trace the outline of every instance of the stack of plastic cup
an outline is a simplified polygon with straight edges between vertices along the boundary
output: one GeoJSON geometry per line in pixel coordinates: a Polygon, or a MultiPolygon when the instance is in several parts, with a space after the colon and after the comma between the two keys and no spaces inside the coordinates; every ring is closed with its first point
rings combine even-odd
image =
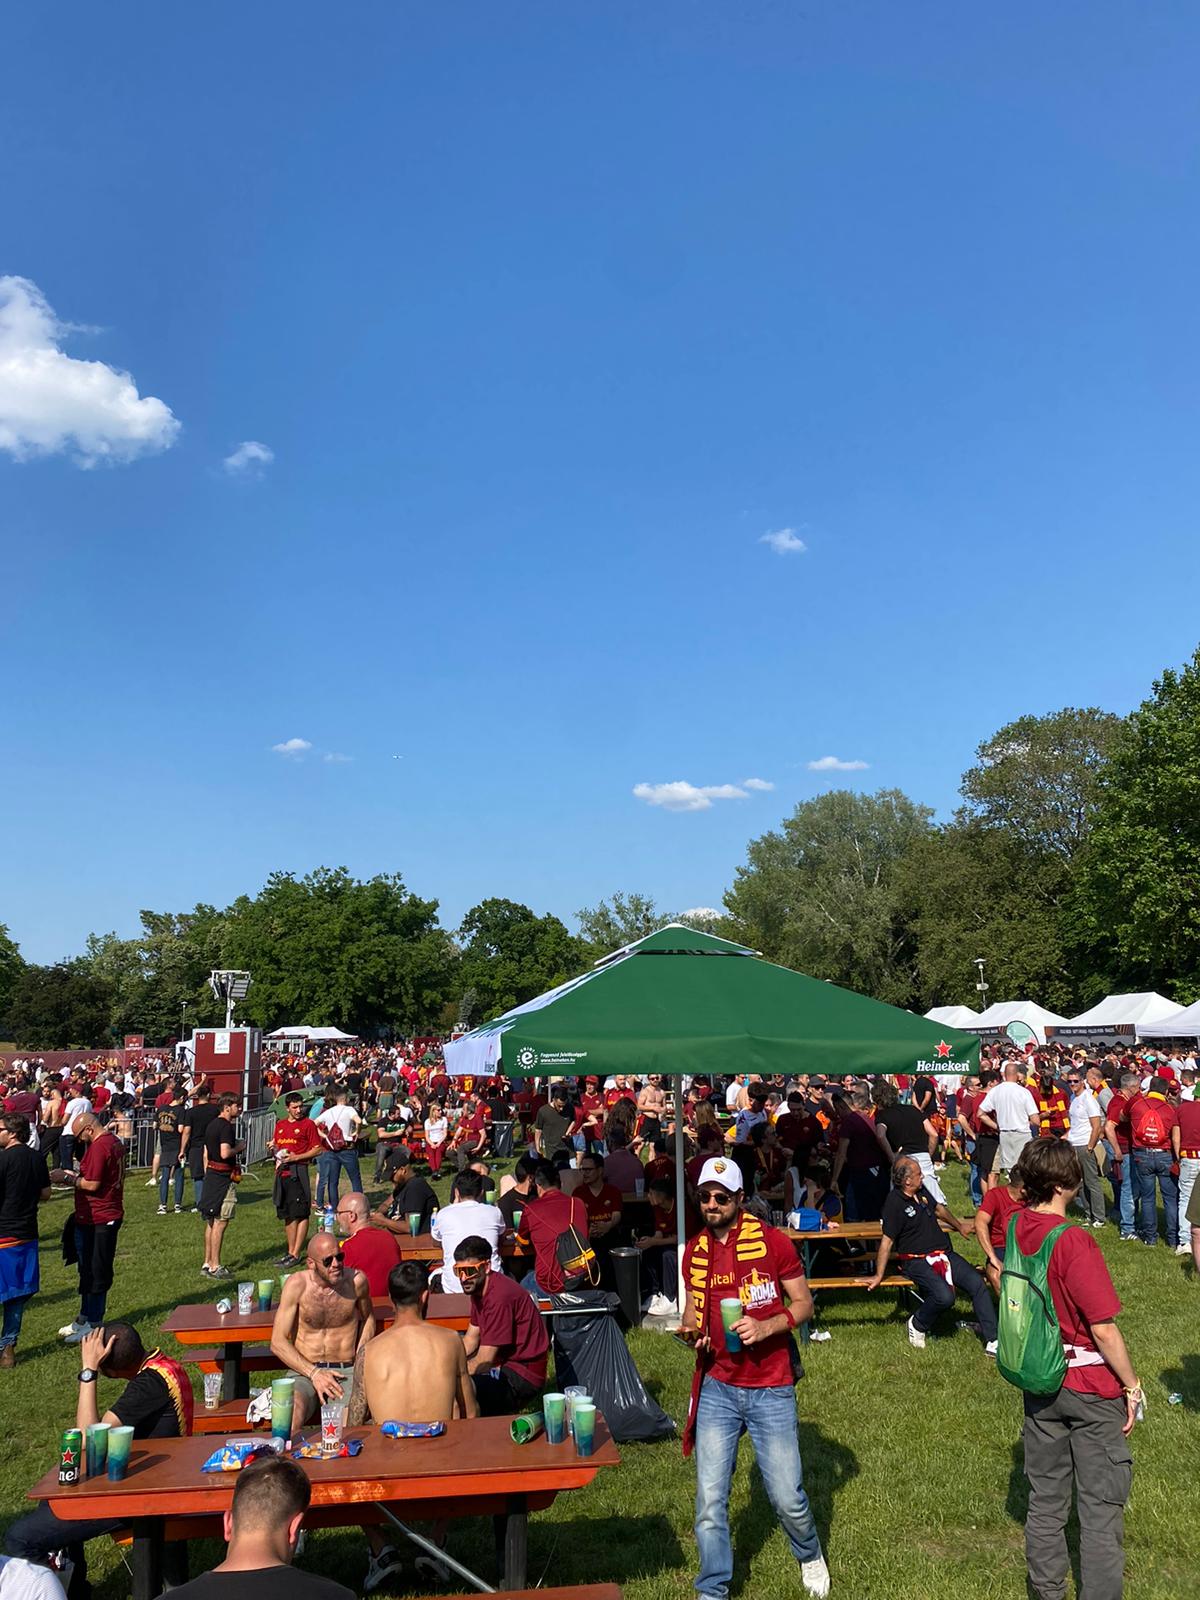
{"type": "Polygon", "coordinates": [[[573,1435],[573,1414],[575,1406],[579,1403],[591,1401],[590,1395],[583,1385],[565,1386],[564,1393],[566,1405],[565,1410],[566,1429],[567,1433],[573,1435]]]}

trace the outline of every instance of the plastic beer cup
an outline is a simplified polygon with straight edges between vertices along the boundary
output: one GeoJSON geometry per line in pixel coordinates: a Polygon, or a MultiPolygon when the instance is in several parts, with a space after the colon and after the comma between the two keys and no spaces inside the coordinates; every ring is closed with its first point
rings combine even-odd
{"type": "Polygon", "coordinates": [[[590,1401],[591,1397],[584,1386],[565,1386],[564,1393],[566,1403],[565,1410],[565,1416],[566,1430],[569,1435],[573,1432],[573,1415],[575,1406],[580,1403],[590,1401]]]}
{"type": "Polygon", "coordinates": [[[418,1236],[421,1230],[421,1212],[408,1212],[407,1219],[410,1230],[410,1234],[414,1237],[418,1236]]]}
{"type": "Polygon", "coordinates": [[[134,1431],[132,1426],[112,1426],[109,1430],[107,1460],[107,1476],[110,1481],[118,1482],[126,1479],[134,1431]]]}
{"type": "Polygon", "coordinates": [[[88,1426],[85,1437],[87,1472],[89,1478],[98,1476],[106,1469],[110,1425],[103,1423],[88,1426]]]}
{"type": "Polygon", "coordinates": [[[341,1451],[346,1401],[343,1399],[322,1404],[321,1409],[321,1450],[324,1455],[336,1455],[341,1451]]]}
{"type": "Polygon", "coordinates": [[[257,1286],[257,1307],[260,1312],[271,1310],[274,1287],[274,1277],[259,1280],[257,1286]]]}
{"type": "Polygon", "coordinates": [[[237,1310],[239,1315],[244,1316],[250,1315],[253,1309],[255,1286],[254,1282],[239,1282],[237,1286],[237,1310]]]}
{"type": "Polygon", "coordinates": [[[547,1441],[552,1444],[561,1444],[565,1437],[565,1395],[561,1393],[549,1393],[543,1396],[543,1411],[547,1441]]]}
{"type": "Polygon", "coordinates": [[[271,1431],[272,1437],[286,1442],[291,1436],[293,1416],[295,1378],[278,1378],[271,1381],[271,1431]]]}
{"type": "Polygon", "coordinates": [[[739,1337],[733,1330],[733,1326],[743,1318],[743,1307],[739,1298],[729,1297],[720,1300],[720,1310],[725,1336],[726,1350],[731,1354],[739,1353],[743,1348],[739,1337]]]}
{"type": "Polygon", "coordinates": [[[207,1410],[217,1410],[221,1398],[223,1378],[221,1372],[202,1374],[204,1407],[207,1410]]]}
{"type": "Polygon", "coordinates": [[[573,1416],[575,1446],[577,1454],[582,1457],[590,1456],[594,1453],[595,1439],[596,1407],[589,1401],[578,1401],[575,1406],[573,1416]]]}

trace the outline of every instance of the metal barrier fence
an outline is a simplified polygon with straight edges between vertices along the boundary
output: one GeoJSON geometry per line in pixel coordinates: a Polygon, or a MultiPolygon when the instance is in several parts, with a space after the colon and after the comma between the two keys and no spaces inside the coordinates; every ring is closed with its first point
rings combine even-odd
{"type": "MultiPolygon", "coordinates": [[[[152,1109],[139,1108],[130,1115],[114,1117],[111,1126],[127,1147],[127,1170],[149,1169],[152,1165],[157,1139],[157,1119],[152,1109]]],[[[245,1141],[245,1151],[241,1159],[243,1167],[249,1167],[268,1159],[271,1154],[270,1144],[276,1120],[270,1108],[264,1107],[240,1114],[235,1123],[236,1137],[245,1141]]]]}

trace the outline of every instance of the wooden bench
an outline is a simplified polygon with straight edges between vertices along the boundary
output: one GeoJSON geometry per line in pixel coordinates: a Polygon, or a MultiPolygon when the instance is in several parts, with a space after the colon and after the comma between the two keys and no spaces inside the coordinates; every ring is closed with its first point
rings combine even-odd
{"type": "MultiPolygon", "coordinates": [[[[269,1345],[245,1346],[239,1364],[239,1370],[244,1373],[282,1370],[284,1364],[271,1351],[269,1345]]],[[[196,1365],[201,1372],[224,1372],[224,1353],[216,1347],[197,1347],[187,1349],[184,1359],[196,1365]]]]}
{"type": "Polygon", "coordinates": [[[193,1435],[215,1435],[230,1436],[243,1430],[248,1434],[254,1431],[246,1421],[246,1415],[249,1399],[236,1399],[228,1402],[221,1402],[216,1409],[210,1410],[198,1405],[194,1411],[193,1435]]]}
{"type": "MultiPolygon", "coordinates": [[[[839,1275],[805,1279],[810,1291],[820,1291],[864,1287],[870,1280],[872,1274],[852,1273],[846,1273],[839,1275]]],[[[901,1274],[889,1274],[882,1279],[879,1287],[913,1287],[912,1281],[906,1276],[901,1274]]]]}

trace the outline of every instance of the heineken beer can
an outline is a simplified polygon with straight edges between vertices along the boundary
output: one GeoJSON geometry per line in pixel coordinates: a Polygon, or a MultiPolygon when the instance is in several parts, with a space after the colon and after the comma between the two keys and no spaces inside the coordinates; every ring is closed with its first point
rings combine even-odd
{"type": "Polygon", "coordinates": [[[61,1437],[58,1482],[62,1485],[79,1483],[81,1476],[81,1460],[83,1448],[83,1432],[77,1428],[63,1431],[61,1437]]]}

